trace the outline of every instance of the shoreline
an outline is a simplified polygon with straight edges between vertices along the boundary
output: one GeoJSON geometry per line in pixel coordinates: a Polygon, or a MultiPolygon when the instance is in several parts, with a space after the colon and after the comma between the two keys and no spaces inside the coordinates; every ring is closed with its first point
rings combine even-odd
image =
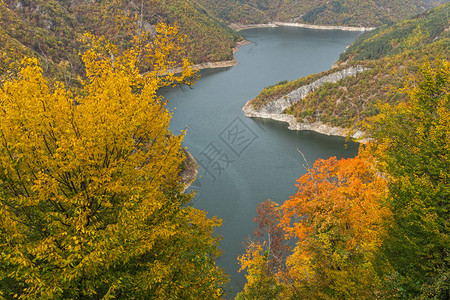
{"type": "MultiPolygon", "coordinates": [[[[185,149],[183,150],[186,156],[184,162],[186,165],[186,169],[180,172],[181,182],[184,184],[183,193],[197,180],[199,166],[197,162],[191,153],[185,149]]],[[[238,63],[234,57],[234,54],[238,51],[240,47],[246,44],[249,44],[250,42],[244,39],[244,40],[237,42],[235,46],[232,50],[233,54],[233,60],[216,62],[207,62],[199,64],[194,65],[190,66],[195,70],[213,69],[231,67],[237,65],[238,63]]],[[[182,71],[181,67],[167,71],[166,73],[179,73],[182,71]]]]}
{"type": "Polygon", "coordinates": [[[294,131],[311,131],[329,136],[337,136],[341,137],[346,138],[350,137],[356,140],[356,142],[363,143],[369,141],[364,137],[365,133],[359,130],[353,131],[350,129],[328,125],[321,122],[299,122],[294,116],[286,114],[266,113],[258,112],[253,109],[251,104],[247,102],[242,109],[246,117],[253,118],[269,119],[275,121],[286,123],[288,124],[288,129],[294,131]]]}
{"type": "MultiPolygon", "coordinates": [[[[199,70],[212,69],[224,68],[236,66],[238,63],[234,56],[232,60],[221,61],[215,62],[206,62],[198,64],[191,65],[190,67],[194,70],[199,71],[199,70]]],[[[239,49],[241,46],[251,43],[245,39],[237,42],[232,50],[233,56],[239,49]]],[[[170,73],[174,73],[174,74],[183,72],[182,71],[182,67],[178,67],[178,68],[171,69],[165,72],[161,75],[166,75],[170,73]]]]}
{"type": "Polygon", "coordinates": [[[232,67],[238,64],[237,60],[234,57],[235,53],[237,53],[240,47],[244,45],[251,43],[245,39],[241,41],[238,41],[235,45],[232,50],[233,55],[233,59],[231,60],[215,62],[206,62],[199,64],[193,65],[194,70],[198,70],[211,69],[221,68],[232,67]]]}
{"type": "Polygon", "coordinates": [[[242,30],[248,29],[259,28],[271,28],[280,27],[273,23],[261,24],[245,24],[237,23],[233,23],[228,25],[230,28],[238,32],[242,30]]]}
{"type": "Polygon", "coordinates": [[[362,32],[374,30],[376,28],[374,27],[363,27],[345,26],[323,25],[316,25],[301,23],[276,22],[273,23],[279,26],[294,27],[323,30],[332,30],[353,31],[362,31],[362,32]]]}
{"type": "Polygon", "coordinates": [[[183,193],[196,181],[198,174],[199,165],[191,153],[186,150],[187,149],[182,148],[183,151],[185,155],[185,159],[182,163],[186,166],[185,167],[179,174],[181,178],[181,181],[184,186],[183,189],[183,193]]]}
{"type": "Polygon", "coordinates": [[[374,30],[377,27],[365,27],[345,26],[323,25],[317,25],[301,23],[289,22],[273,22],[265,24],[241,24],[233,23],[228,26],[234,30],[239,31],[247,29],[258,28],[272,28],[284,26],[285,27],[295,27],[311,29],[322,30],[331,30],[354,31],[360,31],[362,32],[374,30]]]}
{"type": "Polygon", "coordinates": [[[271,119],[276,121],[285,122],[289,124],[288,128],[291,130],[303,131],[308,130],[317,132],[322,134],[345,137],[351,137],[355,139],[362,139],[364,136],[364,132],[357,130],[352,132],[352,129],[343,128],[325,124],[319,121],[313,122],[298,121],[296,117],[292,115],[284,113],[285,110],[303,99],[309,94],[324,84],[330,82],[336,82],[344,78],[369,70],[361,66],[357,66],[341,70],[324,76],[311,83],[298,87],[285,95],[264,104],[256,110],[253,104],[254,99],[249,100],[242,109],[246,117],[271,119]]]}

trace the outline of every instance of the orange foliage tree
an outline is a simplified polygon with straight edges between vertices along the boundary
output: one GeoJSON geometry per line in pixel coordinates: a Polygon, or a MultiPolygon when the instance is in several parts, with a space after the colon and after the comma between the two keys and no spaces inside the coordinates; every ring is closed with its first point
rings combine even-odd
{"type": "Polygon", "coordinates": [[[274,298],[337,299],[373,298],[386,296],[383,292],[383,279],[380,274],[388,274],[390,270],[389,266],[384,264],[377,254],[383,240],[386,225],[390,220],[391,212],[385,205],[387,190],[387,184],[382,174],[378,173],[373,159],[364,150],[355,158],[338,160],[334,157],[327,160],[318,160],[308,172],[298,180],[298,192],[278,208],[281,216],[278,225],[285,233],[285,242],[289,240],[296,246],[284,259],[282,268],[278,263],[277,268],[269,268],[274,257],[270,257],[264,247],[267,243],[251,244],[246,254],[240,257],[241,266],[248,271],[246,289],[238,296],[245,297],[250,296],[263,299],[267,293],[276,293],[274,298]],[[258,284],[271,283],[271,288],[258,288],[258,284]]]}
{"type": "Polygon", "coordinates": [[[281,224],[288,237],[296,237],[298,241],[292,254],[286,261],[289,278],[295,278],[296,292],[311,298],[322,298],[334,299],[375,297],[379,291],[381,281],[376,272],[377,250],[382,242],[383,224],[392,213],[383,204],[387,191],[386,182],[376,169],[373,160],[362,152],[357,158],[338,160],[334,157],[327,160],[318,160],[308,172],[298,180],[298,193],[285,202],[282,207],[284,214],[281,224]]]}

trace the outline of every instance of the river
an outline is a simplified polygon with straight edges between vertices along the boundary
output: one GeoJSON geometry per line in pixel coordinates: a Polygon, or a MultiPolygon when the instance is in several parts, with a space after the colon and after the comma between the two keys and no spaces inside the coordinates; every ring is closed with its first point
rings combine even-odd
{"type": "Polygon", "coordinates": [[[251,43],[241,47],[236,54],[238,65],[231,68],[203,71],[202,77],[192,88],[184,87],[166,90],[162,93],[169,101],[169,108],[174,110],[170,128],[174,133],[178,133],[187,126],[187,134],[183,143],[202,166],[199,170],[200,177],[191,188],[197,190],[194,206],[208,212],[208,216],[217,216],[223,220],[223,226],[215,231],[224,238],[220,244],[224,254],[217,262],[230,276],[229,295],[232,296],[242,288],[245,282],[244,273],[238,273],[239,266],[236,258],[244,252],[244,243],[251,235],[256,226],[252,221],[256,214],[256,206],[267,198],[281,203],[296,192],[295,180],[305,173],[304,162],[297,149],[303,152],[311,166],[318,157],[326,159],[332,156],[343,157],[351,157],[356,156],[358,145],[352,142],[347,143],[344,138],[324,136],[313,132],[297,132],[288,130],[286,124],[267,120],[246,118],[241,109],[247,101],[253,98],[265,87],[283,80],[291,80],[329,69],[339,56],[359,33],[334,30],[316,30],[299,28],[281,27],[278,28],[261,28],[244,30],[240,33],[251,43]]]}

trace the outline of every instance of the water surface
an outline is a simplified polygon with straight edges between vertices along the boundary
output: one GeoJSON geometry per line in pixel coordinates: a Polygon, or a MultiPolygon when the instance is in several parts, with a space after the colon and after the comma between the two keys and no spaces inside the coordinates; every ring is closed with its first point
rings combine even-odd
{"type": "Polygon", "coordinates": [[[252,221],[258,204],[267,199],[281,203],[296,192],[295,180],[305,173],[304,162],[298,151],[302,151],[311,165],[318,158],[326,159],[332,156],[343,157],[354,157],[357,151],[357,144],[345,142],[343,138],[326,136],[311,132],[299,132],[287,130],[287,124],[268,120],[246,118],[241,109],[247,101],[255,97],[265,87],[283,80],[290,80],[329,69],[337,59],[339,54],[355,39],[358,33],[341,31],[325,31],[297,28],[279,27],[281,28],[262,28],[245,30],[240,33],[251,43],[240,48],[236,55],[238,65],[231,68],[202,72],[202,77],[193,88],[182,87],[164,91],[164,95],[170,102],[169,107],[174,110],[171,129],[175,134],[187,126],[188,130],[183,143],[203,166],[199,170],[201,176],[193,186],[199,192],[194,207],[207,211],[210,216],[217,216],[223,219],[223,226],[216,231],[223,237],[221,245],[224,254],[217,263],[231,276],[230,295],[234,295],[245,283],[244,274],[237,272],[239,268],[236,258],[244,252],[243,244],[256,227],[252,221]]]}

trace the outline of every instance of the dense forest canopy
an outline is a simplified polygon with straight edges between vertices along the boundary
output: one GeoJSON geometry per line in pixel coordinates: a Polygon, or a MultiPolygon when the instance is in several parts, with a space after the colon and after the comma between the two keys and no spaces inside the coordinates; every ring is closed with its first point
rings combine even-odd
{"type": "Polygon", "coordinates": [[[184,43],[189,58],[195,63],[224,61],[233,59],[232,49],[241,37],[227,26],[226,23],[265,23],[273,21],[282,21],[329,25],[374,26],[392,22],[422,12],[446,0],[371,1],[361,1],[347,0],[331,1],[319,0],[315,1],[293,0],[221,0],[217,1],[205,0],[115,0],[101,1],[79,0],[34,0],[30,1],[20,0],[5,0],[0,2],[0,47],[3,51],[0,60],[0,75],[25,55],[38,57],[45,62],[44,72],[50,76],[79,86],[78,76],[83,74],[83,66],[78,55],[82,48],[80,39],[85,31],[98,35],[102,35],[120,42],[124,48],[130,47],[128,41],[123,38],[123,31],[131,25],[119,21],[124,16],[136,16],[138,29],[153,32],[155,25],[159,22],[178,25],[181,34],[186,36],[184,43]]]}
{"type": "Polygon", "coordinates": [[[181,299],[216,299],[224,294],[223,288],[226,278],[222,270],[215,265],[215,259],[220,253],[218,246],[219,238],[213,235],[213,228],[220,225],[220,220],[206,217],[206,213],[189,206],[192,196],[184,193],[184,185],[180,178],[181,165],[185,158],[181,145],[184,134],[174,135],[168,130],[171,115],[166,106],[167,101],[155,92],[161,87],[190,82],[192,72],[188,60],[184,59],[183,72],[177,75],[170,73],[163,77],[177,61],[172,58],[173,51],[183,55],[177,28],[160,23],[155,29],[155,36],[144,33],[130,40],[133,46],[125,51],[105,39],[89,36],[88,48],[82,55],[86,76],[80,91],[73,93],[61,82],[51,83],[42,76],[43,71],[36,58],[25,58],[21,63],[20,72],[0,86],[0,288],[0,298],[13,299],[125,299],[154,297],[158,299],[176,298],[181,299]],[[152,64],[153,69],[142,73],[140,66],[152,64]]]}
{"type": "Polygon", "coordinates": [[[311,1],[307,0],[197,0],[216,16],[225,20],[231,23],[264,23],[276,21],[287,22],[294,22],[323,25],[333,25],[356,26],[371,27],[393,22],[423,12],[432,7],[448,1],[436,0],[378,0],[368,1],[346,0],[336,0],[332,1],[322,0],[311,1]]]}
{"type": "Polygon", "coordinates": [[[60,80],[68,80],[69,76],[72,83],[78,84],[77,77],[83,74],[83,65],[79,57],[79,52],[83,51],[82,37],[85,32],[89,32],[95,35],[107,37],[125,49],[130,48],[130,41],[129,36],[140,30],[144,30],[154,34],[157,22],[164,22],[170,24],[177,24],[181,35],[186,35],[183,44],[187,51],[187,56],[195,63],[229,60],[233,58],[233,48],[240,37],[225,25],[211,17],[194,2],[181,0],[122,0],[100,1],[52,0],[48,1],[40,0],[26,1],[16,0],[0,1],[0,48],[2,52],[0,59],[0,74],[17,62],[25,55],[38,57],[45,62],[44,72],[52,77],[56,77],[60,80]]]}
{"type": "Polygon", "coordinates": [[[449,299],[449,268],[450,105],[449,24],[450,4],[445,0],[366,1],[350,0],[106,0],[0,0],[0,299],[219,299],[225,296],[227,276],[216,264],[220,239],[213,231],[222,221],[190,206],[193,195],[184,193],[185,186],[181,178],[186,152],[181,145],[185,132],[175,136],[169,129],[171,116],[165,99],[156,92],[164,86],[192,85],[196,78],[191,63],[232,60],[233,48],[242,37],[226,25],[232,23],[246,24],[279,21],[326,25],[379,26],[359,36],[331,70],[267,87],[251,102],[254,110],[326,75],[359,65],[366,71],[320,87],[283,112],[301,121],[364,130],[369,141],[355,158],[319,160],[311,165],[305,161],[306,174],[297,179],[297,193],[281,204],[268,200],[260,204],[256,212],[257,233],[244,252],[238,259],[248,281],[236,299],[449,299]]]}

